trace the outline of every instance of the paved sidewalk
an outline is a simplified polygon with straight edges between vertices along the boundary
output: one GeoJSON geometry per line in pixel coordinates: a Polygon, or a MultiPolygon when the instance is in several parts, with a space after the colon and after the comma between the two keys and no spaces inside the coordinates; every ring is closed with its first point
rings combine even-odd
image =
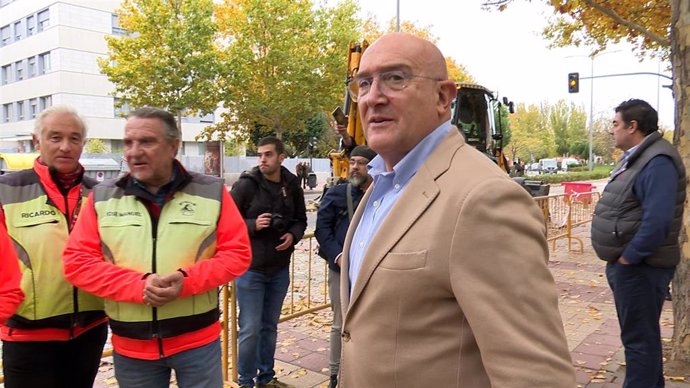
{"type": "MultiPolygon", "coordinates": [[[[560,295],[559,304],[568,342],[576,372],[577,388],[621,388],[625,372],[624,358],[619,337],[619,330],[611,293],[604,274],[604,263],[595,257],[589,241],[589,225],[584,225],[576,230],[576,235],[584,241],[584,253],[568,252],[565,240],[560,241],[551,255],[550,264],[560,295]]],[[[278,378],[298,388],[327,388],[328,370],[328,333],[331,316],[330,310],[283,323],[279,327],[278,347],[276,353],[278,378]]],[[[670,340],[673,329],[672,303],[667,302],[661,319],[662,335],[666,341],[670,340]]],[[[690,388],[690,376],[667,376],[666,388],[690,388]]],[[[111,387],[116,386],[111,367],[104,364],[104,372],[100,376],[96,387],[111,387]]],[[[575,241],[572,248],[580,248],[575,241]]]]}
{"type": "MultiPolygon", "coordinates": [[[[625,372],[624,359],[613,299],[604,274],[604,262],[594,256],[589,239],[589,225],[584,225],[575,232],[584,242],[584,253],[568,252],[565,240],[560,241],[551,255],[550,266],[560,293],[559,305],[565,328],[568,344],[576,371],[576,380],[579,388],[622,387],[625,372]]],[[[282,380],[299,388],[327,387],[328,363],[328,333],[320,328],[330,317],[330,313],[322,313],[316,316],[305,318],[300,322],[288,322],[281,325],[278,350],[276,357],[280,362],[282,380]]],[[[672,335],[673,328],[671,303],[667,301],[662,316],[662,335],[667,341],[672,335]]],[[[686,382],[667,380],[666,388],[690,388],[690,376],[683,376],[686,382]]],[[[580,248],[575,241],[572,248],[580,248]]]]}

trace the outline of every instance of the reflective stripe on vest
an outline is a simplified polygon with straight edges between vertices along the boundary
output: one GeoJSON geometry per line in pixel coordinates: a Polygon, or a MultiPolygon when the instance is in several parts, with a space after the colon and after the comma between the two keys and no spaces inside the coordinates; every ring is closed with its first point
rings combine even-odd
{"type": "Polygon", "coordinates": [[[8,184],[3,181],[0,185],[0,199],[3,203],[8,232],[13,241],[20,263],[22,274],[21,287],[26,296],[14,315],[30,321],[48,320],[45,326],[52,327],[62,327],[63,325],[47,319],[82,312],[103,310],[103,300],[83,291],[77,291],[77,306],[74,306],[74,287],[63,277],[62,254],[68,238],[68,225],[64,214],[56,206],[51,205],[47,195],[39,183],[23,184],[8,184]]]}
{"type": "MultiPolygon", "coordinates": [[[[223,186],[222,182],[200,183],[194,179],[163,205],[157,225],[157,233],[154,237],[154,226],[146,206],[134,196],[124,194],[124,190],[109,181],[94,189],[94,201],[104,258],[123,268],[128,268],[144,273],[170,274],[180,268],[186,268],[201,260],[211,258],[216,252],[216,229],[220,211],[223,186]]],[[[169,332],[169,336],[180,334],[179,329],[165,331],[163,320],[169,320],[179,327],[180,318],[207,315],[218,308],[217,289],[207,292],[171,302],[157,309],[157,319],[161,324],[161,333],[169,332]]],[[[153,308],[143,304],[120,302],[106,299],[106,314],[119,324],[153,321],[153,308]]],[[[145,332],[135,336],[131,332],[124,335],[130,337],[146,338],[145,332]]]]}

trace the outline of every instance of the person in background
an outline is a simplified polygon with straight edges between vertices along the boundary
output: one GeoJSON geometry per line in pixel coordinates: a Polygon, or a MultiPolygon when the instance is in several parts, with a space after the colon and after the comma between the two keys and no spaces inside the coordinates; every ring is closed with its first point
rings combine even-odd
{"type": "Polygon", "coordinates": [[[91,387],[97,373],[107,333],[106,317],[102,300],[70,284],[63,275],[61,255],[74,226],[86,197],[96,184],[95,180],[86,176],[79,161],[86,139],[86,125],[75,110],[66,106],[53,106],[40,113],[36,119],[32,137],[39,156],[34,163],[33,168],[0,176],[0,217],[13,241],[22,275],[22,288],[26,296],[13,315],[0,328],[0,337],[3,341],[3,367],[6,388],[25,387],[29,388],[40,387],[91,387]]]}
{"type": "Polygon", "coordinates": [[[341,354],[341,337],[342,317],[340,301],[340,260],[343,250],[343,245],[348,227],[354,211],[357,207],[364,193],[373,181],[367,170],[367,164],[376,156],[375,152],[366,146],[356,146],[350,154],[349,182],[336,185],[327,191],[319,207],[317,217],[316,226],[314,234],[319,244],[319,255],[327,261],[329,266],[328,284],[333,318],[330,334],[329,366],[330,372],[329,388],[336,388],[341,354]]]}
{"type": "Polygon", "coordinates": [[[283,144],[278,138],[270,136],[260,140],[257,146],[259,165],[241,175],[238,181],[233,185],[231,193],[249,230],[252,250],[251,268],[235,282],[239,309],[238,360],[239,386],[244,387],[284,387],[289,386],[275,378],[274,359],[276,346],[278,321],[290,281],[289,264],[295,246],[302,238],[307,225],[306,209],[303,190],[297,177],[282,165],[285,155],[283,144]]]}
{"type": "Polygon", "coordinates": [[[610,131],[615,147],[625,152],[615,167],[595,209],[591,230],[592,245],[598,256],[607,262],[606,275],[613,294],[621,332],[621,339],[625,349],[626,369],[624,388],[664,388],[663,359],[659,321],[669,284],[681,257],[678,237],[681,229],[686,195],[686,171],[682,160],[676,148],[663,138],[658,129],[658,113],[644,100],[632,99],[622,103],[616,108],[610,131]]]}

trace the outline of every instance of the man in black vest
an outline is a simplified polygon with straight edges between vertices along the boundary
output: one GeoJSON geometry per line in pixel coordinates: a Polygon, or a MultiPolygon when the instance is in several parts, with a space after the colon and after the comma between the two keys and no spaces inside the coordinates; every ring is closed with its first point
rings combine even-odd
{"type": "Polygon", "coordinates": [[[659,321],[666,291],[680,258],[678,237],[681,226],[686,184],[685,169],[677,149],[661,136],[657,126],[658,114],[646,101],[632,99],[620,104],[615,110],[616,114],[610,130],[616,147],[624,151],[623,156],[614,169],[602,196],[596,207],[592,225],[592,244],[598,256],[607,262],[606,275],[614,296],[626,358],[626,376],[623,388],[664,388],[664,383],[659,321]]]}
{"type": "Polygon", "coordinates": [[[372,178],[368,173],[367,164],[376,156],[375,152],[366,146],[361,145],[355,147],[350,154],[349,182],[332,187],[328,190],[319,208],[316,223],[315,236],[320,246],[319,255],[328,261],[329,267],[329,295],[334,315],[330,335],[330,354],[329,358],[330,380],[329,388],[335,388],[337,384],[337,377],[339,370],[341,350],[341,335],[342,315],[340,303],[340,267],[339,260],[342,254],[343,246],[349,224],[355,210],[364,193],[372,182],[372,178]]]}

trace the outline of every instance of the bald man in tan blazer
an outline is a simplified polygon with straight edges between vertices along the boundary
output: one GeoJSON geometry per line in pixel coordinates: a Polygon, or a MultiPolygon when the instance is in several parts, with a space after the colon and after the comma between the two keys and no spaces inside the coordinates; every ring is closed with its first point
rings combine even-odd
{"type": "Polygon", "coordinates": [[[384,35],[364,52],[358,74],[349,88],[357,100],[368,143],[380,155],[369,164],[375,180],[356,211],[345,242],[341,274],[341,293],[343,312],[343,355],[340,388],[396,387],[519,388],[574,388],[575,379],[557,303],[557,289],[547,265],[548,254],[543,217],[532,198],[484,155],[465,143],[456,128],[450,126],[450,104],[456,93],[454,82],[448,79],[442,54],[433,44],[404,33],[384,35]]]}

